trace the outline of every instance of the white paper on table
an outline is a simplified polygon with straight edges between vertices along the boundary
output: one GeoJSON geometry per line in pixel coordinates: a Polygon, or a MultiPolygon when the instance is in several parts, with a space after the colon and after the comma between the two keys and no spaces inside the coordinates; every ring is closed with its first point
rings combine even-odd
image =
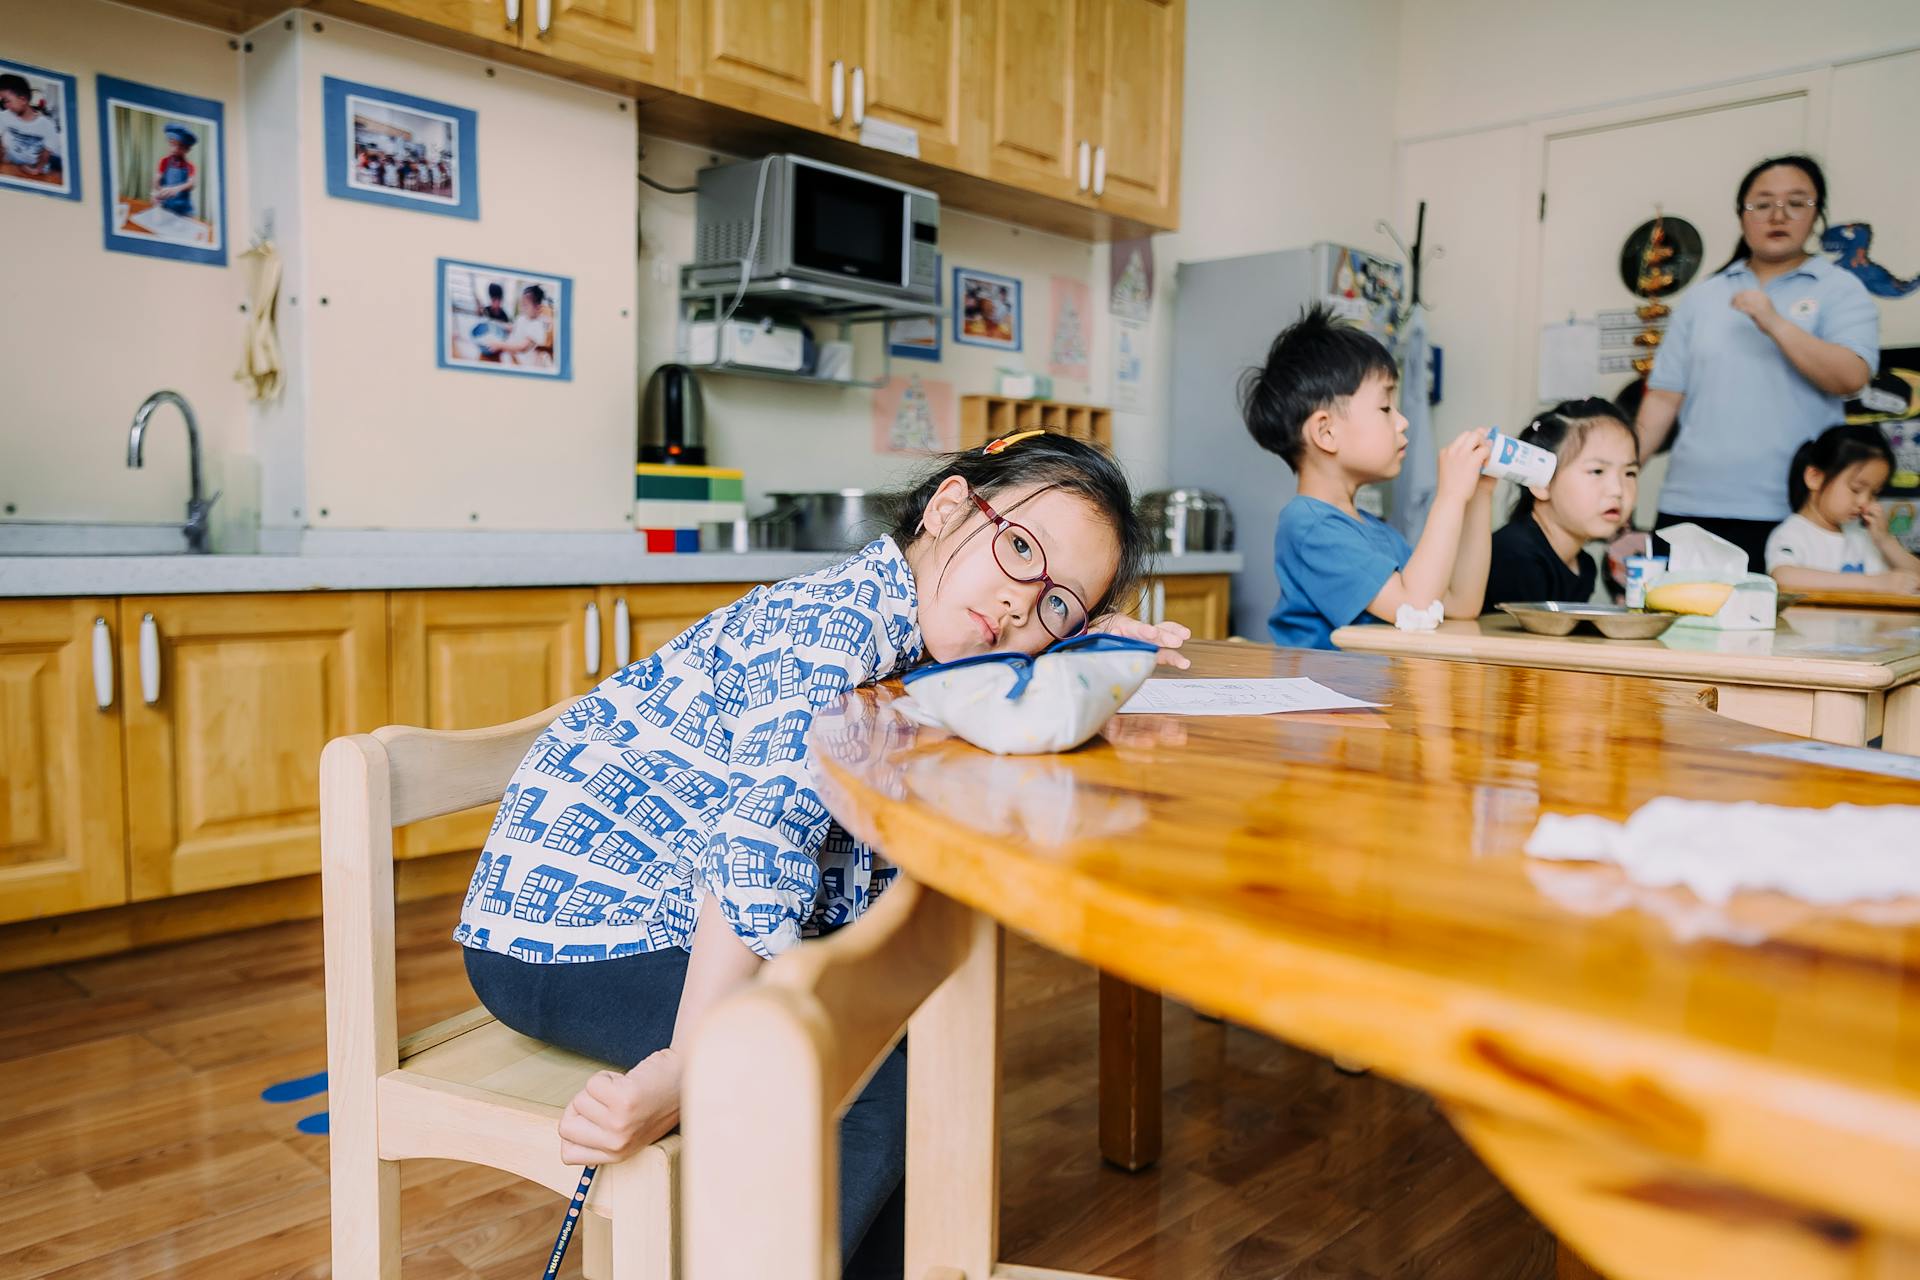
{"type": "Polygon", "coordinates": [[[1538,369],[1538,399],[1548,402],[1585,398],[1593,394],[1599,361],[1600,333],[1598,325],[1591,320],[1543,325],[1540,334],[1538,369]]]}
{"type": "Polygon", "coordinates": [[[1240,716],[1256,716],[1276,713],[1375,708],[1383,704],[1361,701],[1325,687],[1308,677],[1244,679],[1150,679],[1119,709],[1121,713],[1240,716]]]}
{"type": "Polygon", "coordinates": [[[1815,740],[1752,745],[1735,748],[1741,751],[1810,763],[1906,778],[1920,782],[1920,757],[1863,747],[1851,747],[1815,740]]]}

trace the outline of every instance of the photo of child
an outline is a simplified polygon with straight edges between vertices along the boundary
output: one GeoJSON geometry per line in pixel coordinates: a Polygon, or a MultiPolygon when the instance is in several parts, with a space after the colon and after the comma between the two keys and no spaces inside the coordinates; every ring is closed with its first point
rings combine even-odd
{"type": "Polygon", "coordinates": [[[380,191],[410,199],[446,204],[459,204],[458,122],[451,117],[417,111],[349,93],[346,97],[353,151],[348,170],[348,184],[356,189],[380,191]]]}
{"type": "Polygon", "coordinates": [[[0,186],[9,186],[72,199],[79,199],[77,157],[71,117],[74,90],[72,77],[0,59],[0,186]]]}
{"type": "Polygon", "coordinates": [[[564,277],[540,275],[444,259],[439,261],[440,333],[439,367],[568,379],[571,375],[568,341],[571,281],[564,277]]]}
{"type": "Polygon", "coordinates": [[[955,341],[1016,351],[1021,349],[1021,285],[1019,280],[964,268],[954,268],[955,341]]]}
{"type": "Polygon", "coordinates": [[[397,207],[416,212],[470,219],[478,219],[477,178],[478,118],[470,109],[330,76],[322,78],[327,192],[331,197],[397,207]]]}
{"type": "Polygon", "coordinates": [[[107,248],[119,251],[188,258],[224,264],[221,104],[103,77],[99,77],[105,153],[107,248]]]}

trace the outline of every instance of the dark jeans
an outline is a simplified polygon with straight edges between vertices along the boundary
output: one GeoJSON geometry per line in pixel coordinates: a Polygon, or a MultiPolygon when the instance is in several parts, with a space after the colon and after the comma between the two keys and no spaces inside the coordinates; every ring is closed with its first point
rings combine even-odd
{"type": "MultiPolygon", "coordinates": [[[[523,1034],[625,1069],[670,1044],[690,954],[677,948],[609,960],[561,964],[530,964],[507,955],[468,948],[464,953],[469,980],[484,1006],[504,1024],[523,1034]]],[[[840,1232],[847,1280],[898,1280],[904,1269],[904,1201],[901,1190],[905,1159],[906,1050],[904,1042],[887,1057],[843,1117],[840,1130],[840,1232]]],[[[752,1222],[742,1222],[741,1230],[755,1230],[752,1222]]]]}
{"type": "MultiPolygon", "coordinates": [[[[1742,548],[1747,553],[1750,572],[1765,573],[1764,550],[1768,536],[1779,522],[1774,521],[1711,517],[1672,514],[1662,511],[1657,516],[1656,530],[1680,523],[1693,523],[1713,534],[1742,548]]],[[[1670,547],[1656,535],[1653,540],[1654,554],[1669,555],[1670,547]]]]}

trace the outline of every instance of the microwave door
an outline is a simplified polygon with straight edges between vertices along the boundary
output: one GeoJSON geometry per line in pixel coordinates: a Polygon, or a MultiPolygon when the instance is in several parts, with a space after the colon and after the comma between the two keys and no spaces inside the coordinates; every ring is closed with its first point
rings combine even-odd
{"type": "Polygon", "coordinates": [[[901,265],[911,251],[902,196],[896,189],[835,172],[796,165],[794,188],[793,254],[795,267],[827,280],[854,280],[901,288],[905,278],[901,265]]]}

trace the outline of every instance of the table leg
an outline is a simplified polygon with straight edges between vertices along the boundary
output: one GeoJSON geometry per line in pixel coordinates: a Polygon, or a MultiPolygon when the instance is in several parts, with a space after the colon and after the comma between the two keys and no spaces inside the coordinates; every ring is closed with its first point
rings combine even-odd
{"type": "Polygon", "coordinates": [[[1889,691],[1886,696],[1882,744],[1884,750],[1920,755],[1920,683],[1910,683],[1889,691]]]}
{"type": "Polygon", "coordinates": [[[1823,690],[1814,692],[1811,736],[1816,739],[1847,746],[1864,746],[1872,736],[1870,723],[1872,695],[1823,690]]]}
{"type": "Polygon", "coordinates": [[[1159,1159],[1162,1140],[1162,1024],[1160,995],[1134,986],[1103,972],[1100,977],[1099,1023],[1100,1027],[1099,1086],[1100,1144],[1102,1156],[1113,1165],[1137,1172],[1159,1159]]]}

